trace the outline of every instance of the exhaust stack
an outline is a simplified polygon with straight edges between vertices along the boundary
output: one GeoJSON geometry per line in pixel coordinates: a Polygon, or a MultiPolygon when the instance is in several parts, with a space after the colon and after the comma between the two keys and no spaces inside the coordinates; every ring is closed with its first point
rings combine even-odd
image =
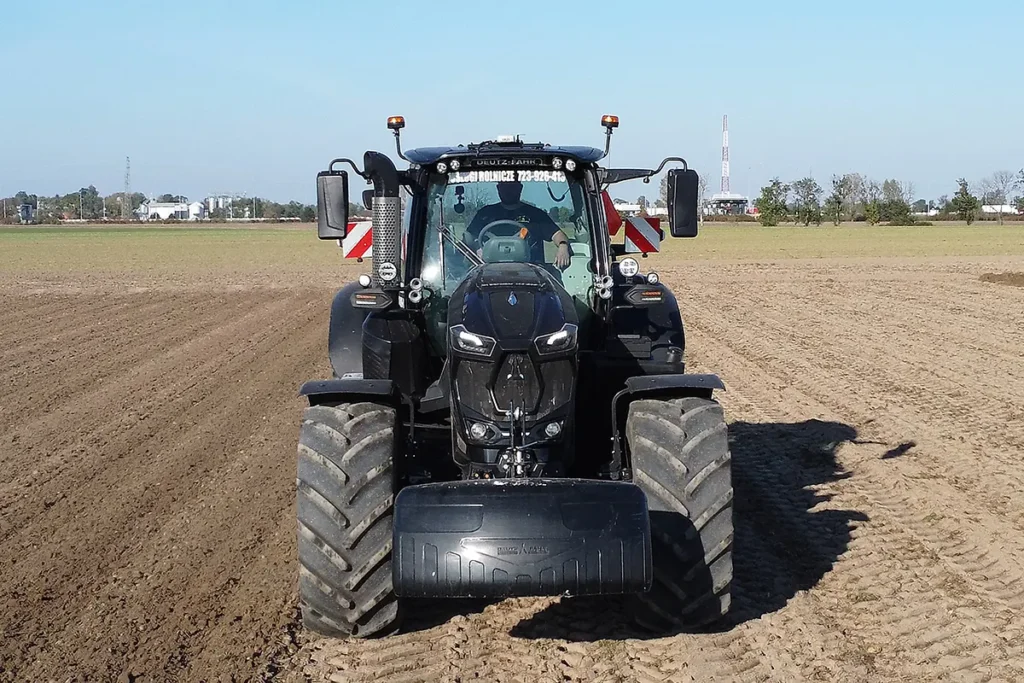
{"type": "Polygon", "coordinates": [[[398,174],[393,162],[386,156],[377,152],[367,151],[364,156],[365,173],[373,182],[372,231],[373,252],[372,275],[374,285],[383,290],[398,290],[402,287],[400,235],[402,221],[398,174]]]}

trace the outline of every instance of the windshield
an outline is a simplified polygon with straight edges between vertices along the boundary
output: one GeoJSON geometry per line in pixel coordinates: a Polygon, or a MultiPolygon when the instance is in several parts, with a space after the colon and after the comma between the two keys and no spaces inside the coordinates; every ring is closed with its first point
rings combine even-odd
{"type": "Polygon", "coordinates": [[[538,263],[554,276],[579,305],[585,306],[592,278],[588,265],[591,259],[591,222],[581,181],[558,170],[505,170],[501,171],[464,171],[434,176],[427,192],[427,226],[421,273],[424,285],[445,300],[476,264],[471,255],[484,262],[519,261],[538,263]],[[568,247],[556,247],[562,241],[568,241],[568,247]]]}

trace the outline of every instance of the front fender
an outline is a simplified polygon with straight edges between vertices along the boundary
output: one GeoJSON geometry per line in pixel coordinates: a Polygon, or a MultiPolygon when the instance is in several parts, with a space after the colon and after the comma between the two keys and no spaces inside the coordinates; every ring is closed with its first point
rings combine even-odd
{"type": "Polygon", "coordinates": [[[349,403],[361,400],[395,402],[395,385],[390,379],[331,379],[329,380],[315,380],[304,383],[299,390],[299,395],[307,398],[311,406],[327,403],[349,403]]]}
{"type": "Polygon", "coordinates": [[[698,396],[709,398],[714,390],[725,390],[725,385],[717,375],[711,374],[660,374],[635,376],[627,379],[625,388],[620,394],[628,395],[633,398],[643,395],[698,396]]]}
{"type": "Polygon", "coordinates": [[[611,473],[623,471],[625,447],[624,440],[624,428],[630,402],[639,398],[671,398],[694,397],[711,399],[715,389],[725,391],[725,385],[716,374],[685,374],[672,374],[642,375],[628,378],[623,389],[616,393],[612,400],[611,413],[613,427],[611,473]]]}

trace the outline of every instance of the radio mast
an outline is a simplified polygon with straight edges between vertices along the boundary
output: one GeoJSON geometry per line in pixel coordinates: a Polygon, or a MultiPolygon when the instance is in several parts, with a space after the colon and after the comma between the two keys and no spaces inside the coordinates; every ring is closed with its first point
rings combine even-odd
{"type": "Polygon", "coordinates": [[[124,179],[124,187],[122,201],[122,218],[127,220],[132,216],[131,206],[132,195],[131,188],[130,157],[126,157],[126,165],[124,179]]]}
{"type": "Polygon", "coordinates": [[[728,119],[727,115],[723,115],[722,152],[722,167],[721,188],[720,192],[724,195],[730,194],[729,147],[728,124],[728,119]]]}

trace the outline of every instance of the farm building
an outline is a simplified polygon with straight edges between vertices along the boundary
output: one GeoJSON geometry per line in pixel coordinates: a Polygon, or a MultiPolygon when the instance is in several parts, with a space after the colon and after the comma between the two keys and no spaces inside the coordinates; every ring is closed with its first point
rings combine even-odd
{"type": "MultiPolygon", "coordinates": [[[[641,207],[639,203],[615,203],[614,207],[621,215],[628,216],[633,216],[640,215],[641,207]]],[[[668,211],[666,207],[659,207],[651,204],[644,207],[648,215],[653,216],[667,216],[668,211]]]]}
{"type": "Polygon", "coordinates": [[[1002,214],[1005,215],[1015,215],[1021,213],[1016,206],[1008,205],[983,205],[981,208],[983,214],[990,215],[1002,214]]]}
{"type": "Polygon", "coordinates": [[[206,205],[201,202],[163,202],[147,201],[142,204],[136,213],[141,220],[166,220],[171,219],[195,221],[204,220],[207,215],[206,205]]]}
{"type": "Polygon", "coordinates": [[[708,215],[743,215],[747,211],[749,200],[747,197],[729,192],[721,192],[713,195],[705,205],[705,213],[708,215]]]}

